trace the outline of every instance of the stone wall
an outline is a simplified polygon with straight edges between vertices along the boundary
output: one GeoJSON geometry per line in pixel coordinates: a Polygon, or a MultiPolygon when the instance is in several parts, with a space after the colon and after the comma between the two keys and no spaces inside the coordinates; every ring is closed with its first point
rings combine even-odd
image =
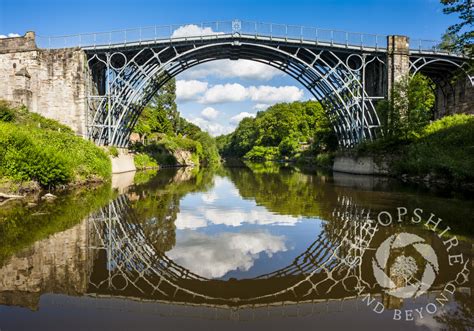
{"type": "Polygon", "coordinates": [[[30,111],[38,113],[46,117],[58,120],[62,123],[69,126],[80,135],[86,135],[86,99],[87,79],[88,75],[86,55],[81,49],[75,49],[46,50],[36,48],[34,41],[34,34],[28,33],[22,37],[0,39],[0,97],[18,105],[23,103],[30,111]]]}
{"type": "Polygon", "coordinates": [[[437,119],[449,115],[459,113],[474,114],[474,88],[467,77],[464,79],[459,79],[456,83],[443,86],[437,86],[436,93],[436,109],[435,118],[437,119]]]}
{"type": "Polygon", "coordinates": [[[80,295],[86,292],[89,282],[89,275],[92,269],[92,259],[89,255],[88,242],[88,224],[87,219],[79,224],[65,231],[53,234],[49,238],[35,242],[32,246],[12,256],[8,262],[0,268],[0,304],[24,306],[36,311],[41,293],[58,293],[70,295],[80,295]]]}
{"type": "Polygon", "coordinates": [[[359,157],[351,156],[337,156],[334,161],[333,167],[333,171],[345,173],[364,175],[389,175],[389,166],[387,160],[376,160],[370,156],[363,156],[359,157]]]}

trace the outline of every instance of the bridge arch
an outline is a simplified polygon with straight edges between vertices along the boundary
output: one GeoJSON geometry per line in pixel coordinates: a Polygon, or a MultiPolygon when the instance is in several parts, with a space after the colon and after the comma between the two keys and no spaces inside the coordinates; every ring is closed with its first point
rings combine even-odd
{"type": "MultiPolygon", "coordinates": [[[[323,106],[328,113],[341,146],[352,146],[364,138],[371,139],[375,138],[380,123],[374,107],[363,86],[362,75],[365,59],[361,55],[353,57],[354,53],[337,53],[331,49],[304,47],[298,44],[255,41],[250,38],[244,38],[237,34],[229,38],[205,40],[201,39],[192,42],[170,43],[163,45],[147,45],[133,48],[95,49],[89,51],[89,64],[92,77],[96,77],[96,88],[102,91],[103,97],[96,99],[90,108],[92,114],[88,132],[90,138],[100,145],[126,146],[131,132],[142,110],[152,97],[169,79],[190,68],[203,63],[223,59],[245,59],[267,64],[284,72],[300,82],[323,106]]],[[[373,56],[366,62],[372,62],[378,56],[373,56]]]]}

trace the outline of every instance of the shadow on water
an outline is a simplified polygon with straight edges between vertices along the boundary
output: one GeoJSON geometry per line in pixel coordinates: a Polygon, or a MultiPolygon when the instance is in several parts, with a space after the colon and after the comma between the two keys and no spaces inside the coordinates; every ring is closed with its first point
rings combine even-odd
{"type": "MultiPolygon", "coordinates": [[[[374,326],[388,328],[448,327],[461,328],[473,325],[472,279],[458,286],[454,295],[437,312],[408,324],[394,320],[392,312],[398,309],[414,309],[431,303],[464,268],[472,269],[471,262],[450,266],[449,255],[462,254],[466,262],[473,254],[472,205],[470,201],[446,198],[405,188],[402,184],[382,178],[312,172],[281,164],[234,164],[213,169],[184,168],[135,173],[135,185],[127,186],[132,179],[131,174],[115,180],[115,194],[106,186],[91,192],[70,193],[53,204],[44,203],[31,207],[20,205],[1,211],[0,236],[2,240],[0,263],[0,316],[7,316],[6,329],[19,329],[39,323],[45,328],[52,327],[45,321],[63,313],[79,329],[85,327],[84,320],[69,313],[78,308],[86,310],[93,327],[105,326],[100,317],[112,318],[121,328],[134,322],[147,328],[157,322],[170,323],[174,327],[199,329],[206,326],[191,321],[212,319],[213,327],[238,328],[234,321],[249,322],[244,326],[258,329],[277,322],[280,329],[289,329],[292,322],[309,329],[313,323],[332,328],[374,326]],[[263,229],[267,239],[275,230],[292,233],[290,227],[303,231],[316,222],[322,226],[304,249],[290,257],[273,252],[274,258],[285,259],[275,271],[264,267],[258,275],[242,272],[240,277],[223,278],[206,276],[174,259],[187,235],[204,251],[208,245],[202,238],[217,238],[223,233],[231,241],[243,232],[249,238],[257,233],[255,229],[263,229]],[[399,238],[399,233],[408,233],[436,251],[436,276],[427,290],[414,297],[401,298],[387,293],[374,272],[374,261],[380,261],[379,249],[390,238],[399,238]],[[448,252],[444,241],[450,237],[409,222],[414,208],[423,208],[423,223],[433,213],[461,239],[458,245],[448,252]],[[399,207],[405,207],[411,213],[387,227],[367,220],[367,212],[374,217],[383,210],[395,216],[399,207]],[[385,307],[385,314],[379,314],[363,300],[373,297],[385,307]],[[236,215],[246,217],[241,208],[250,204],[252,218],[236,223],[230,220],[236,215]],[[208,213],[202,224],[186,215],[197,215],[196,211],[211,212],[219,218],[214,221],[208,213]],[[265,218],[292,220],[285,227],[275,223],[258,223],[265,218]],[[34,314],[14,307],[26,307],[39,313],[34,314]],[[230,213],[239,206],[240,214],[230,213]],[[287,317],[296,317],[288,323],[287,317]]],[[[420,254],[410,245],[398,245],[384,262],[392,267],[385,270],[398,288],[408,281],[405,275],[397,271],[397,261],[410,261],[422,267],[412,270],[410,281],[425,279],[427,253],[420,254]]],[[[263,259],[262,253],[250,253],[253,260],[263,259]]]]}

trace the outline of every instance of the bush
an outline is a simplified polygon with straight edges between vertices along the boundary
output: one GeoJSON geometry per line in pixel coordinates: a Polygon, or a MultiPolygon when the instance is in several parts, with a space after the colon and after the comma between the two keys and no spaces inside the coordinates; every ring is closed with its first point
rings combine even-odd
{"type": "Polygon", "coordinates": [[[249,152],[245,154],[244,158],[249,160],[258,161],[273,160],[277,160],[279,157],[279,152],[278,147],[277,147],[276,147],[254,146],[249,152]]]}
{"type": "Polygon", "coordinates": [[[6,101],[2,100],[0,100],[0,121],[5,122],[10,122],[14,120],[15,116],[13,109],[11,109],[6,101]]]}
{"type": "Polygon", "coordinates": [[[403,147],[401,151],[401,158],[395,164],[396,170],[400,173],[404,173],[412,175],[423,175],[432,174],[459,183],[465,181],[470,182],[474,182],[474,116],[470,115],[455,115],[448,116],[432,123],[424,129],[422,137],[409,145],[403,147]]]}
{"type": "Polygon", "coordinates": [[[333,164],[333,159],[334,157],[332,153],[321,153],[316,156],[316,165],[323,168],[331,168],[333,164]]]}
{"type": "Polygon", "coordinates": [[[156,168],[158,167],[158,163],[153,158],[146,154],[139,153],[134,156],[134,162],[137,169],[145,169],[156,168]]]}
{"type": "Polygon", "coordinates": [[[292,157],[296,155],[300,150],[300,146],[298,138],[293,136],[289,136],[289,137],[284,138],[280,143],[278,147],[280,155],[284,157],[292,157]]]}
{"type": "Polygon", "coordinates": [[[97,178],[106,179],[110,177],[111,171],[110,161],[106,153],[92,143],[81,138],[67,133],[53,131],[9,123],[0,123],[0,175],[18,181],[37,181],[42,187],[51,187],[70,182],[74,180],[78,181],[97,178]]]}
{"type": "Polygon", "coordinates": [[[116,157],[118,157],[119,153],[117,148],[113,146],[109,146],[108,149],[109,155],[115,158],[116,157]]]}
{"type": "Polygon", "coordinates": [[[455,114],[457,115],[446,116],[429,124],[423,131],[423,137],[440,131],[446,129],[456,126],[466,124],[474,121],[474,117],[472,115],[462,114],[455,114]]]}

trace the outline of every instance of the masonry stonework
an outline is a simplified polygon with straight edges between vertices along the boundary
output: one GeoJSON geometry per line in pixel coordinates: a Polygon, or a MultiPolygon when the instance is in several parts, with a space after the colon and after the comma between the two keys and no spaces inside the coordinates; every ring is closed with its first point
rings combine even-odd
{"type": "Polygon", "coordinates": [[[71,127],[78,135],[86,136],[86,117],[87,79],[88,75],[86,55],[81,49],[76,48],[53,50],[38,49],[34,43],[34,33],[28,33],[22,37],[0,39],[0,98],[18,105],[23,104],[31,111],[56,120],[71,127]]]}
{"type": "Polygon", "coordinates": [[[441,85],[437,85],[436,90],[436,107],[435,118],[437,119],[449,115],[459,113],[474,114],[474,88],[468,77],[457,79],[454,83],[447,83],[443,86],[441,85]]]}
{"type": "Polygon", "coordinates": [[[43,293],[57,293],[69,295],[83,295],[87,290],[94,257],[92,256],[88,246],[89,241],[88,218],[66,231],[56,233],[43,240],[38,241],[29,247],[17,253],[8,259],[4,265],[0,267],[0,305],[13,305],[26,307],[37,311],[40,297],[43,293]]]}

